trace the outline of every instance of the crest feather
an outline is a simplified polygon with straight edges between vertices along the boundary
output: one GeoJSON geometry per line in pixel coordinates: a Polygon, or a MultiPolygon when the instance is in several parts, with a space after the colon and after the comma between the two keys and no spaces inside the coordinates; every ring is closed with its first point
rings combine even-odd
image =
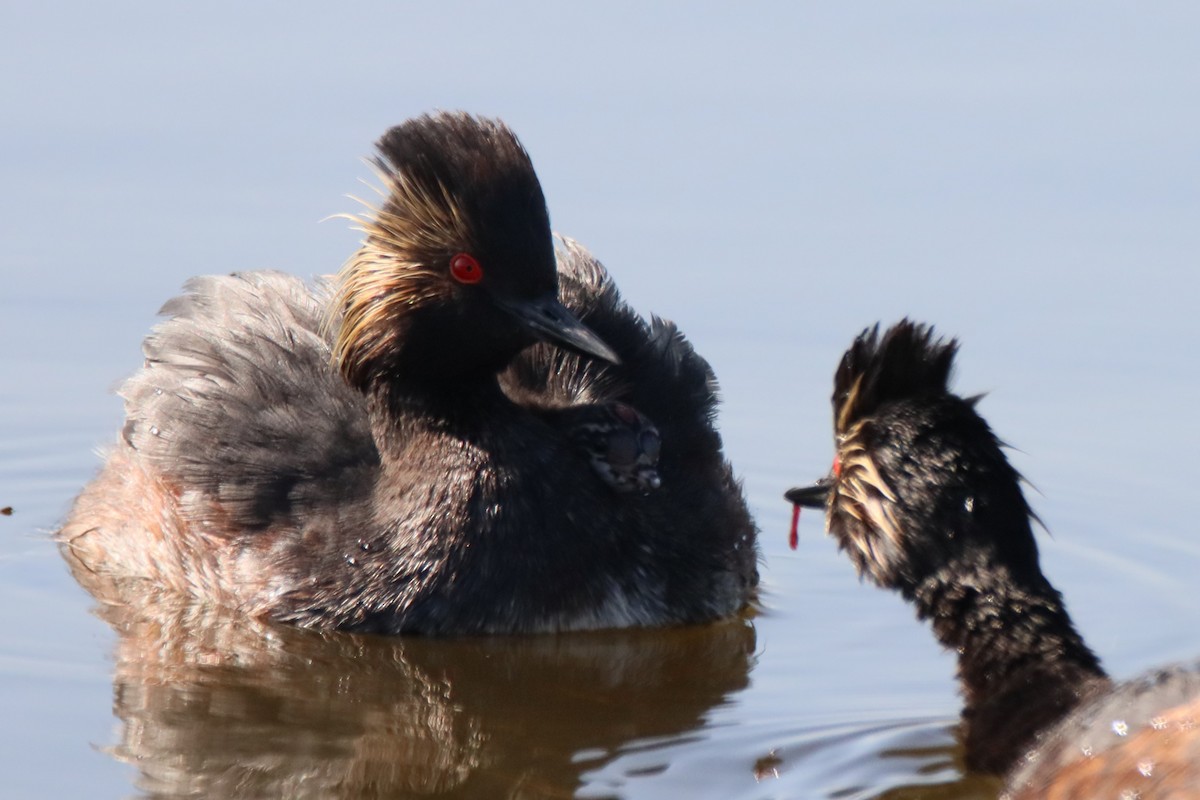
{"type": "Polygon", "coordinates": [[[880,336],[878,324],[863,331],[843,357],[836,372],[833,398],[836,434],[843,437],[857,422],[872,415],[883,405],[900,400],[946,394],[958,343],[953,339],[946,340],[937,336],[933,327],[903,319],[880,336]]]}

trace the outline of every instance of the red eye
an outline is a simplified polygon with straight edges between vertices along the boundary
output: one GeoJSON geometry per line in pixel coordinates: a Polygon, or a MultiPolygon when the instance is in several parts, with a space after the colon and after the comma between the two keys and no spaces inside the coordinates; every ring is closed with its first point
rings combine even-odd
{"type": "Polygon", "coordinates": [[[840,477],[842,469],[841,458],[835,457],[832,467],[832,473],[835,478],[840,477]]]}
{"type": "Polygon", "coordinates": [[[480,282],[483,277],[483,270],[477,259],[466,253],[459,253],[450,260],[450,271],[453,278],[462,284],[474,284],[480,282]]]}

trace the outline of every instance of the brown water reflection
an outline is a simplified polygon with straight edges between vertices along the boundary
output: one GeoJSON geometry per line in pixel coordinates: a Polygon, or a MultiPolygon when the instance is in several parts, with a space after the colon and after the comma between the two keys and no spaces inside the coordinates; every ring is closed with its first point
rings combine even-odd
{"type": "Polygon", "coordinates": [[[150,797],[335,797],[378,798],[432,795],[447,797],[570,797],[580,785],[579,751],[613,752],[632,739],[673,736],[698,727],[706,713],[746,684],[755,649],[755,629],[746,621],[658,631],[622,631],[556,636],[446,640],[372,637],[303,631],[258,624],[215,609],[183,605],[177,598],[141,595],[132,602],[106,602],[97,612],[119,633],[114,674],[114,710],[123,725],[112,755],[138,768],[138,787],[150,797]]]}

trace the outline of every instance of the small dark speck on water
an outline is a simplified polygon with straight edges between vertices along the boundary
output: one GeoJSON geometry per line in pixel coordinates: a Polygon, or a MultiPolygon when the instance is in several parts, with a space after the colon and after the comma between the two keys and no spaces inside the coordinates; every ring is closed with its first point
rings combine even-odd
{"type": "Polygon", "coordinates": [[[754,769],[754,774],[756,781],[761,781],[765,779],[779,778],[779,767],[783,764],[783,760],[773,750],[766,755],[760,758],[755,762],[754,769]]]}

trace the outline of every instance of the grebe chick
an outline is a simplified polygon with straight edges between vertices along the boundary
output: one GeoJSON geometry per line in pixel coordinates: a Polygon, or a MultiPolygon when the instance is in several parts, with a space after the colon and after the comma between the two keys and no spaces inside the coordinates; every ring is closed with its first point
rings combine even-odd
{"type": "Polygon", "coordinates": [[[651,422],[630,405],[617,402],[610,404],[568,406],[561,410],[562,418],[561,422],[574,442],[588,457],[596,473],[604,482],[617,491],[652,491],[662,486],[657,466],[661,450],[661,437],[651,422]]]}
{"type": "Polygon", "coordinates": [[[1115,687],[1073,625],[1061,597],[1041,572],[1031,525],[1034,516],[998,440],[976,409],[978,398],[957,397],[947,386],[958,343],[935,338],[932,328],[904,320],[880,336],[877,326],[860,334],[836,370],[833,400],[836,451],[832,473],[816,485],[790,490],[785,497],[796,504],[825,507],[827,530],[863,575],[881,587],[898,590],[932,626],[936,639],[958,655],[958,674],[964,698],[962,729],[968,768],[1008,776],[1007,797],[1176,797],[1165,788],[1200,778],[1200,675],[1180,667],[1115,687]],[[1140,742],[1139,753],[1124,745],[1140,742]]]}
{"type": "Polygon", "coordinates": [[[543,194],[527,153],[503,123],[455,113],[419,117],[389,131],[380,141],[377,165],[387,194],[380,208],[360,220],[365,241],[331,285],[311,286],[276,272],[193,279],[144,343],[145,366],[123,385],[127,423],[98,477],[83,490],[58,537],[78,580],[104,600],[146,582],[261,618],[313,627],[438,635],[553,631],[705,621],[731,614],[747,602],[757,578],[755,532],[712,425],[713,385],[701,399],[695,386],[712,375],[682,340],[664,343],[657,335],[674,327],[647,323],[624,307],[602,268],[579,248],[565,247],[563,292],[543,194]],[[639,471],[652,467],[659,435],[660,489],[618,492],[598,468],[639,471]],[[579,439],[602,420],[610,438],[598,462],[579,439]],[[631,465],[620,441],[628,431],[644,434],[631,465]],[[557,348],[522,353],[539,340],[557,348]],[[637,411],[612,418],[617,402],[637,411]]]}

